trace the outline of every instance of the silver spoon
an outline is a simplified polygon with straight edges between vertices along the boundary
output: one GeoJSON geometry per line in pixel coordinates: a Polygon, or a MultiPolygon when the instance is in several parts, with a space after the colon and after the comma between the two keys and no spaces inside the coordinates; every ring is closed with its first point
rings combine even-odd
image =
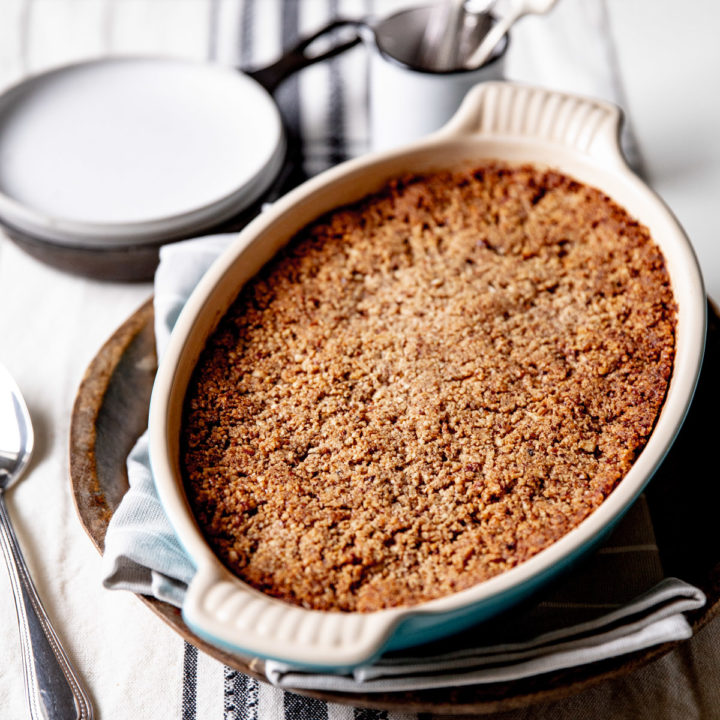
{"type": "Polygon", "coordinates": [[[443,71],[459,70],[463,68],[465,59],[478,45],[480,41],[488,32],[492,24],[491,10],[496,0],[442,0],[430,6],[426,28],[416,53],[415,63],[424,70],[443,71]]]}
{"type": "Polygon", "coordinates": [[[508,11],[487,34],[477,48],[467,60],[464,66],[468,69],[478,68],[488,60],[498,43],[516,21],[527,14],[543,14],[549,12],[558,0],[513,0],[508,11]]]}
{"type": "Polygon", "coordinates": [[[420,66],[442,71],[454,69],[456,62],[457,45],[464,21],[464,0],[443,0],[432,7],[425,33],[421,44],[420,59],[420,66]]]}
{"type": "Polygon", "coordinates": [[[16,536],[11,525],[4,498],[5,491],[18,480],[29,462],[33,448],[34,435],[28,410],[17,385],[6,369],[0,364],[0,543],[7,563],[14,595],[19,626],[26,692],[32,720],[92,720],[93,712],[89,698],[62,647],[43,608],[22,555],[16,536]]]}

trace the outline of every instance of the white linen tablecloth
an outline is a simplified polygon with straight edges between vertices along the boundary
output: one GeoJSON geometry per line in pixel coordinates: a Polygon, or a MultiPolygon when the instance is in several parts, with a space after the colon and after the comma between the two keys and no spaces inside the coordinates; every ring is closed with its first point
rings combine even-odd
{"type": "MultiPolygon", "coordinates": [[[[184,649],[183,641],[130,594],[105,591],[100,584],[100,559],[78,523],[68,484],[67,447],[71,404],[85,369],[107,336],[152,293],[150,284],[103,283],[63,274],[28,257],[5,238],[0,238],[0,360],[12,371],[25,394],[37,432],[36,454],[26,479],[8,496],[8,504],[40,593],[66,647],[87,684],[99,718],[250,718],[266,695],[267,685],[250,686],[242,676],[217,670],[217,662],[203,654],[184,649]],[[193,673],[208,677],[193,696],[184,691],[184,679],[193,673]]],[[[720,186],[717,135],[720,113],[716,97],[706,89],[703,76],[713,77],[720,65],[713,27],[720,25],[720,5],[699,0],[694,7],[707,21],[692,25],[684,11],[668,0],[648,4],[637,0],[561,0],[554,19],[565,28],[573,49],[561,62],[564,82],[534,54],[520,77],[509,63],[508,75],[592,94],[604,91],[576,85],[572,77],[591,45],[580,38],[605,36],[614,85],[613,94],[629,107],[650,182],[656,184],[692,231],[711,294],[720,294],[720,261],[714,237],[714,210],[708,189],[720,186]],[[596,33],[583,35],[568,16],[584,12],[596,33]],[[681,31],[688,35],[679,53],[671,40],[681,31]]],[[[291,35],[294,22],[303,32],[316,28],[330,12],[357,13],[359,0],[306,0],[300,4],[278,0],[3,0],[0,4],[0,89],[27,74],[76,59],[111,52],[168,53],[191,58],[231,61],[260,36],[269,41],[255,46],[252,57],[260,64],[278,55],[283,39],[278,23],[291,35]],[[261,30],[255,36],[240,21],[252,5],[261,30]]],[[[502,713],[506,720],[535,717],[713,718],[720,704],[720,630],[716,621],[677,651],[625,678],[608,682],[552,706],[502,713]]],[[[12,597],[4,571],[0,571],[0,647],[4,648],[0,677],[0,718],[27,718],[12,597]]],[[[309,154],[311,172],[338,158],[337,151],[328,158],[321,145],[329,124],[320,103],[298,108],[298,118],[309,139],[320,137],[316,151],[309,154]]],[[[270,707],[279,718],[321,717],[313,704],[290,695],[281,707],[270,707]]],[[[346,117],[346,151],[351,154],[364,149],[363,114],[346,117]]],[[[331,704],[326,711],[329,718],[381,718],[385,715],[331,704]]],[[[330,68],[321,66],[307,70],[284,91],[292,104],[293,85],[315,84],[330,68]]],[[[518,28],[513,43],[529,52],[535,45],[522,41],[542,20],[528,17],[518,28]]],[[[376,0],[374,8],[384,10],[404,3],[376,0]]],[[[362,63],[360,50],[340,62],[362,63]]]]}

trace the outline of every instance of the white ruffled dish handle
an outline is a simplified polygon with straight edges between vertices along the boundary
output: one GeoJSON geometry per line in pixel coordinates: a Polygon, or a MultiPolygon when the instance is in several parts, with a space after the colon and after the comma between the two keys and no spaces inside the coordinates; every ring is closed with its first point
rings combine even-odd
{"type": "Polygon", "coordinates": [[[439,138],[480,135],[484,138],[531,142],[534,149],[540,144],[549,148],[561,148],[587,155],[596,163],[608,168],[626,170],[628,166],[620,146],[620,130],[623,117],[619,108],[612,103],[547,89],[506,82],[488,82],[477,86],[470,91],[455,115],[434,137],[439,138]]]}
{"type": "Polygon", "coordinates": [[[206,565],[198,570],[191,583],[183,604],[183,618],[194,632],[210,642],[236,652],[241,647],[264,659],[274,659],[320,670],[337,670],[348,669],[367,661],[377,654],[389,636],[403,611],[393,610],[365,614],[315,611],[289,605],[246,586],[224,569],[215,565],[206,565]]]}

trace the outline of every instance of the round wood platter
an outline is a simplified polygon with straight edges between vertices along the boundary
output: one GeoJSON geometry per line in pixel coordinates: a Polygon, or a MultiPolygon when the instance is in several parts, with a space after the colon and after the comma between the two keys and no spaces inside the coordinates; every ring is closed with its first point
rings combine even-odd
{"type": "MultiPolygon", "coordinates": [[[[114,333],[92,361],[79,388],[72,415],[70,445],[70,476],[77,510],[80,521],[100,553],[103,549],[108,523],[128,487],[125,460],[137,437],[146,429],[149,401],[157,364],[151,299],[146,302],[114,333]]],[[[705,363],[692,408],[674,446],[646,491],[665,574],[679,577],[701,588],[708,597],[707,605],[689,617],[695,633],[720,611],[720,546],[714,531],[720,499],[720,485],[714,481],[715,460],[711,449],[716,441],[715,414],[720,402],[720,377],[713,369],[720,354],[720,317],[711,305],[705,363]]],[[[600,682],[628,674],[670,652],[677,643],[668,643],[630,655],[511,682],[407,692],[357,694],[301,691],[304,695],[355,706],[448,714],[485,714],[563,699],[600,682]]],[[[187,641],[223,663],[259,680],[266,680],[262,663],[225,652],[195,636],[184,623],[178,608],[150,597],[138,596],[151,609],[187,641]]]]}

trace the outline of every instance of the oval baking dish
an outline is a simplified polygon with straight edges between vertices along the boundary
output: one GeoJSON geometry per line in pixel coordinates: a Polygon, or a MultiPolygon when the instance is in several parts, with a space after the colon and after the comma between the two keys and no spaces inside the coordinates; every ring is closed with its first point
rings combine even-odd
{"type": "Polygon", "coordinates": [[[527,596],[591,548],[604,536],[635,500],[661,462],[684,419],[696,385],[704,348],[706,301],[701,274],[690,243],[670,211],[628,167],[619,148],[620,111],[605,102],[509,83],[486,83],[473,89],[453,119],[441,130],[422,141],[402,149],[353,160],[324,173],[291,192],[248,226],[211,268],[185,305],[160,365],[150,407],[150,443],[152,467],[161,501],[178,536],[198,568],[182,606],[185,621],[194,632],[216,645],[246,655],[277,659],[308,668],[346,669],[371,660],[381,652],[434,640],[487,618],[527,596]],[[631,469],[599,508],[560,540],[518,566],[466,590],[414,606],[367,613],[323,612],[303,609],[265,595],[243,583],[223,566],[203,537],[185,495],[180,468],[180,427],[186,386],[206,340],[245,282],[303,227],[331,209],[345,205],[381,188],[393,176],[463,165],[487,159],[549,166],[603,191],[647,227],[664,254],[678,308],[675,364],[666,399],[651,438],[631,469]]]}

